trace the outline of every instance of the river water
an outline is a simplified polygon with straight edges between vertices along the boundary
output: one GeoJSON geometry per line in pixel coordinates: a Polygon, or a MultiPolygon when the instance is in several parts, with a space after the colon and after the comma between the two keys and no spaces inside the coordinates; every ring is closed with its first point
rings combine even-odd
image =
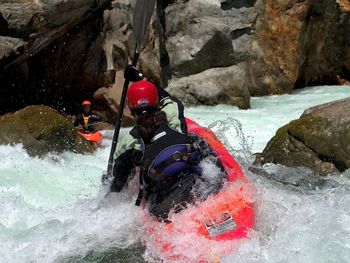
{"type": "MultiPolygon", "coordinates": [[[[122,193],[110,195],[106,200],[100,188],[100,178],[107,162],[112,133],[106,130],[103,146],[93,154],[82,155],[67,152],[58,156],[50,155],[42,159],[29,157],[20,145],[0,147],[0,262],[12,263],[27,262],[133,262],[155,261],[152,251],[145,241],[140,209],[133,205],[136,189],[131,188],[122,193]]],[[[252,153],[261,151],[277,129],[292,120],[298,118],[305,109],[315,105],[350,96],[350,86],[325,86],[300,90],[291,95],[252,98],[252,110],[239,110],[231,106],[197,107],[186,109],[187,116],[206,126],[212,125],[232,154],[240,160],[247,175],[256,186],[256,223],[249,239],[240,241],[234,253],[222,258],[223,262],[350,262],[350,170],[346,171],[340,176],[333,179],[337,182],[331,187],[325,187],[310,191],[270,181],[259,175],[248,171],[252,158],[252,153]]],[[[288,174],[292,170],[272,165],[265,168],[281,174],[288,174]]],[[[303,170],[294,171],[303,174],[303,170]]]]}

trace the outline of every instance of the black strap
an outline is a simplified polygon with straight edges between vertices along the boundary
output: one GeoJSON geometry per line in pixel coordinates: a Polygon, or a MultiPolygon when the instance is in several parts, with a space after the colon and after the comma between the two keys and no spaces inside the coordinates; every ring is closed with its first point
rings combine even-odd
{"type": "Polygon", "coordinates": [[[141,188],[140,188],[137,198],[135,202],[136,207],[137,206],[140,206],[144,193],[143,189],[141,188]]]}

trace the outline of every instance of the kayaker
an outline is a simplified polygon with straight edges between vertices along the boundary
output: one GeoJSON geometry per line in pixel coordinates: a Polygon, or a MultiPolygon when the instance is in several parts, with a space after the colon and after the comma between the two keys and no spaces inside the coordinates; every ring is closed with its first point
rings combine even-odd
{"type": "MultiPolygon", "coordinates": [[[[127,103],[136,122],[136,126],[120,141],[115,156],[115,162],[113,172],[114,178],[110,191],[120,192],[125,185],[134,167],[140,167],[141,188],[137,203],[138,206],[142,199],[147,200],[148,211],[159,219],[166,219],[171,208],[177,210],[193,200],[197,197],[193,188],[201,174],[199,163],[203,158],[208,157],[211,152],[210,147],[196,137],[187,135],[187,128],[183,114],[183,105],[164,91],[148,81],[140,80],[130,86],[127,93],[127,103]]],[[[219,188],[222,182],[220,178],[214,188],[219,188]]],[[[132,79],[138,75],[133,70],[132,79]]],[[[126,77],[130,78],[130,74],[126,70],[126,77]]]]}
{"type": "Polygon", "coordinates": [[[74,122],[74,126],[78,128],[81,128],[84,133],[91,133],[96,132],[94,125],[95,124],[102,121],[101,117],[94,114],[92,114],[91,109],[92,104],[90,101],[86,100],[82,102],[82,105],[83,113],[78,115],[75,119],[74,122]]]}

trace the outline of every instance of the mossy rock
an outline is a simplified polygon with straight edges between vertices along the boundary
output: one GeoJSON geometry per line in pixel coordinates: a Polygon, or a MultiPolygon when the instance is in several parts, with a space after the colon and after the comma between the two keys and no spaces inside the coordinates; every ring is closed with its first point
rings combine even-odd
{"type": "Polygon", "coordinates": [[[80,153],[94,151],[94,146],[79,136],[75,130],[73,124],[67,119],[51,108],[46,106],[29,106],[19,111],[0,116],[0,144],[10,144],[10,145],[22,143],[24,147],[31,156],[42,156],[50,152],[59,153],[66,151],[72,151],[80,153]]]}
{"type": "Polygon", "coordinates": [[[262,163],[279,163],[291,167],[306,167],[318,174],[323,175],[327,175],[342,172],[350,167],[350,98],[318,106],[307,110],[306,110],[300,118],[279,129],[262,153],[261,160],[262,163]]]}

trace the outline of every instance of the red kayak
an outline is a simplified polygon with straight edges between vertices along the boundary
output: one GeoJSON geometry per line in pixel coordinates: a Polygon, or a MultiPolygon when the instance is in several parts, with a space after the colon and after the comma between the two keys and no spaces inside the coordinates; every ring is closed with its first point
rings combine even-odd
{"type": "Polygon", "coordinates": [[[186,119],[188,126],[189,132],[197,135],[204,139],[217,153],[228,175],[227,181],[219,193],[210,197],[205,201],[197,205],[187,208],[177,214],[171,214],[169,218],[171,223],[161,223],[152,219],[148,215],[146,221],[146,232],[148,233],[146,241],[158,258],[165,261],[194,262],[216,262],[223,256],[232,253],[238,245],[239,240],[249,237],[249,230],[253,229],[254,221],[254,208],[253,204],[254,198],[255,188],[245,176],[241,168],[237,162],[225,148],[212,131],[199,125],[190,119],[186,119]]]}
{"type": "Polygon", "coordinates": [[[90,133],[84,133],[80,131],[77,132],[82,136],[88,141],[95,144],[100,145],[103,139],[103,138],[102,134],[100,132],[90,133]]]}

